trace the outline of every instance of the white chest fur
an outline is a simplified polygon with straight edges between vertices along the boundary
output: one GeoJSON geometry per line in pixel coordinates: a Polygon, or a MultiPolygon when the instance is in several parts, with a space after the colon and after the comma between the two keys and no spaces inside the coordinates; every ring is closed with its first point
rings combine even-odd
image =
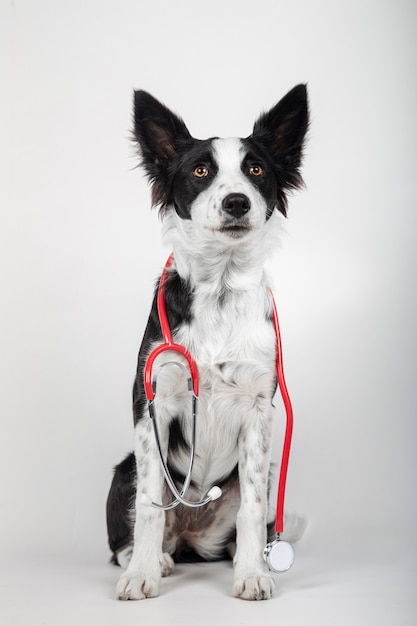
{"type": "Polygon", "coordinates": [[[189,349],[200,367],[209,368],[231,363],[253,362],[269,370],[275,354],[275,342],[273,329],[270,321],[271,297],[263,282],[245,290],[220,293],[215,293],[204,285],[195,289],[192,311],[193,315],[192,322],[178,330],[175,339],[189,349]]]}
{"type": "MultiPolygon", "coordinates": [[[[243,424],[258,415],[258,409],[262,406],[265,412],[269,411],[275,383],[275,335],[270,319],[271,297],[262,280],[248,289],[236,290],[215,296],[206,283],[194,292],[192,322],[178,329],[173,340],[187,347],[197,362],[200,384],[198,425],[196,443],[197,455],[193,477],[204,489],[214,481],[229,473],[238,460],[238,438],[243,424]]],[[[185,415],[189,416],[189,400],[184,392],[178,395],[179,387],[184,388],[176,376],[165,389],[165,394],[170,386],[177,399],[177,414],[180,406],[185,415]]],[[[170,461],[179,470],[186,467],[188,456],[180,451],[170,461]]],[[[181,422],[186,435],[191,436],[191,425],[189,417],[185,417],[181,422]]]]}

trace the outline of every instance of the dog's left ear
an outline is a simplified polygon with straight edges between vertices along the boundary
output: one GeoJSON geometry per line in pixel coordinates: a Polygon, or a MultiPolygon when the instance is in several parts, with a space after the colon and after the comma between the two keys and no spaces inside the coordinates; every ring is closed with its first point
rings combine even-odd
{"type": "MultiPolygon", "coordinates": [[[[280,181],[284,189],[294,189],[302,186],[303,182],[299,169],[302,161],[304,141],[308,129],[309,115],[306,85],[300,84],[295,87],[289,92],[269,111],[265,113],[255,122],[251,139],[259,142],[266,148],[276,164],[280,175],[280,181]]],[[[286,215],[285,198],[283,203],[278,208],[286,215]]]]}

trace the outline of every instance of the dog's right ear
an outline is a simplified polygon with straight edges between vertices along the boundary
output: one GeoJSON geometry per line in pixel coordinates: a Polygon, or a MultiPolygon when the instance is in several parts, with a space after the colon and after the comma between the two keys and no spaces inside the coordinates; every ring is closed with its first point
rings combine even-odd
{"type": "Polygon", "coordinates": [[[166,180],[170,164],[178,152],[179,145],[191,136],[182,119],[172,112],[164,105],[144,90],[134,91],[134,127],[133,131],[134,139],[137,142],[142,162],[152,183],[156,192],[155,203],[163,204],[169,200],[161,196],[162,186],[157,184],[159,190],[155,188],[155,183],[162,178],[166,180]]]}

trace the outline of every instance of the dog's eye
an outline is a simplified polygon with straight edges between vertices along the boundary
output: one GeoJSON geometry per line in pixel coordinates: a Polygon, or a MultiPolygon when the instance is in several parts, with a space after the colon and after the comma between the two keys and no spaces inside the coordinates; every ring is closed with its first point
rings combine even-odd
{"type": "Polygon", "coordinates": [[[258,164],[253,164],[255,165],[251,165],[249,169],[249,173],[253,176],[258,177],[262,175],[263,173],[263,168],[258,164]]]}
{"type": "Polygon", "coordinates": [[[209,172],[207,167],[203,165],[198,165],[194,170],[194,176],[198,178],[202,178],[207,176],[209,172]]]}

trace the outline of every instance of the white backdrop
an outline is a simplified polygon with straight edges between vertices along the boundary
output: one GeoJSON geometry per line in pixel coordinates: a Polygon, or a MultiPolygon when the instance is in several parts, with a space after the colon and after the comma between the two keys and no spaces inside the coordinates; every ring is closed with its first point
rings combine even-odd
{"type": "Polygon", "coordinates": [[[182,115],[194,136],[249,135],[255,118],[299,82],[308,82],[312,120],[304,170],[307,189],[292,197],[283,245],[272,265],[282,328],[287,379],[295,410],[296,427],[288,488],[288,507],[307,516],[311,528],[303,541],[341,547],[346,537],[374,535],[386,542],[392,531],[415,554],[415,447],[416,301],[417,178],[416,5],[412,0],[284,1],[213,0],[209,3],[126,0],[0,0],[1,141],[0,232],[1,276],[0,489],[0,552],[12,561],[39,555],[73,555],[105,564],[107,557],[104,508],[113,465],[132,447],[130,398],[138,348],[148,313],[153,283],[168,251],[160,246],[158,215],[150,210],[149,189],[136,164],[129,137],[133,88],[145,88],[182,115]]]}

